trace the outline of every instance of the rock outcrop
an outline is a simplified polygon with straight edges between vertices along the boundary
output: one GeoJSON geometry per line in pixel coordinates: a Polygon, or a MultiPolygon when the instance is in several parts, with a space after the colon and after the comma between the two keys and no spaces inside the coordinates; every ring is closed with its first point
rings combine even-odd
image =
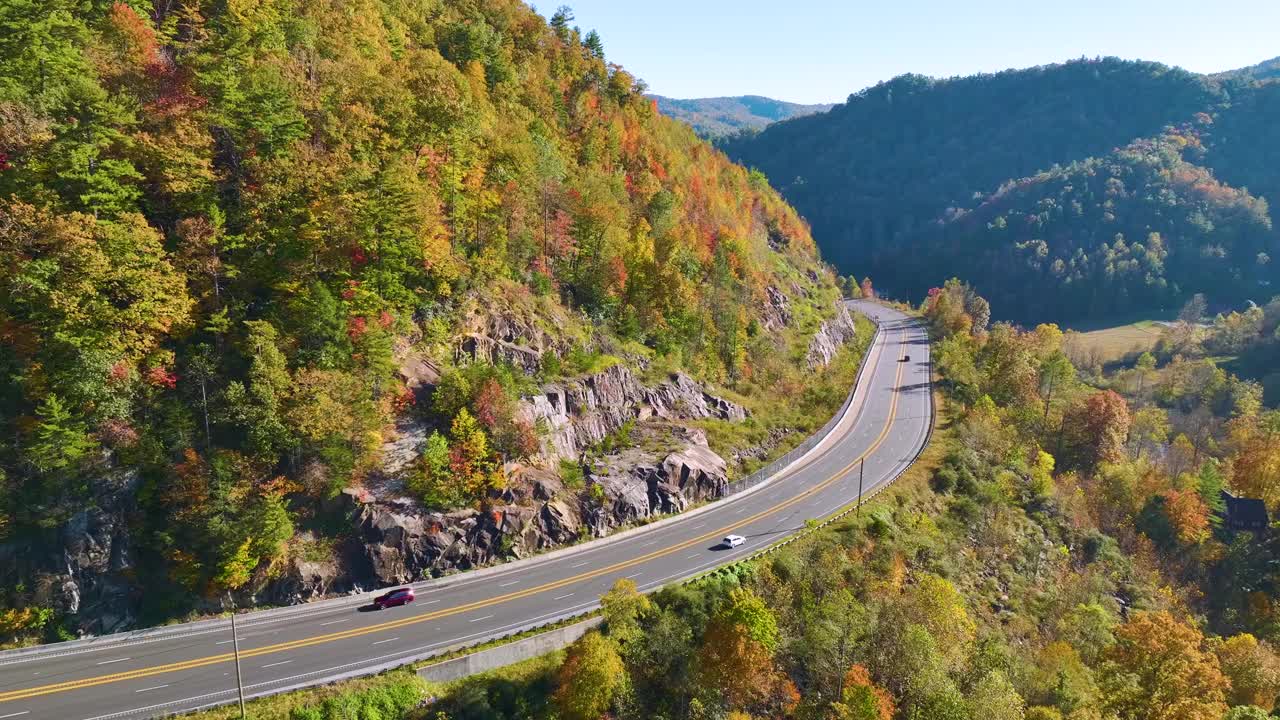
{"type": "Polygon", "coordinates": [[[82,633],[106,633],[133,626],[135,619],[131,598],[134,586],[131,576],[135,561],[128,527],[131,514],[136,510],[135,499],[139,478],[135,471],[113,471],[90,483],[96,493],[86,507],[73,515],[54,531],[53,537],[26,543],[13,542],[0,545],[0,583],[12,586],[26,579],[30,584],[34,605],[51,608],[68,617],[82,633]]]}
{"type": "Polygon", "coordinates": [[[687,375],[677,373],[653,388],[646,387],[625,365],[615,365],[603,371],[579,380],[543,386],[541,394],[522,399],[520,411],[526,419],[547,429],[547,434],[543,441],[544,458],[576,458],[585,450],[628,422],[659,418],[666,420],[711,418],[739,421],[747,416],[746,408],[709,393],[687,375]]]}
{"type": "Polygon", "coordinates": [[[563,338],[549,332],[544,326],[555,327],[554,322],[548,323],[534,315],[521,313],[511,308],[499,308],[479,305],[466,316],[455,345],[455,359],[461,362],[486,362],[496,364],[507,363],[531,375],[540,369],[543,356],[548,353],[561,357],[569,348],[569,343],[563,338]]]}
{"type": "Polygon", "coordinates": [[[841,301],[837,306],[837,312],[835,317],[822,323],[818,331],[811,340],[807,356],[807,361],[810,368],[824,367],[829,364],[841,347],[843,345],[856,337],[856,325],[846,305],[841,301]]]}
{"type": "Polygon", "coordinates": [[[788,297],[775,286],[770,285],[765,288],[767,301],[762,306],[762,325],[768,331],[774,331],[779,330],[790,325],[792,318],[788,297]]]}
{"type": "MultiPolygon", "coordinates": [[[[446,513],[426,512],[410,502],[372,501],[351,490],[343,494],[355,519],[360,551],[348,574],[357,586],[398,584],[480,566],[571,543],[587,535],[606,536],[624,524],[685,510],[690,504],[722,495],[728,483],[725,461],[708,447],[702,431],[663,425],[646,430],[651,434],[667,433],[670,450],[660,451],[632,448],[605,459],[586,473],[588,489],[567,491],[555,473],[535,468],[514,468],[513,479],[496,504],[484,510],[469,509],[446,513]]],[[[330,567],[294,562],[270,596],[302,600],[323,586],[335,587],[341,574],[330,567]]]]}

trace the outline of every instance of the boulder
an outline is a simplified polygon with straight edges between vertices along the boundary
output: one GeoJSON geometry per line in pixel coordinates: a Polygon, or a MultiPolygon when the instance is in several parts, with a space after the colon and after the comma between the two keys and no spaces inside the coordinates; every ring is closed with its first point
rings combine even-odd
{"type": "Polygon", "coordinates": [[[269,598],[274,604],[287,605],[299,604],[322,598],[337,590],[344,574],[335,560],[309,561],[299,558],[293,558],[286,565],[282,573],[270,586],[269,598]]]}
{"type": "Polygon", "coordinates": [[[577,541],[581,537],[583,522],[580,508],[575,504],[562,500],[552,500],[543,504],[539,510],[537,520],[537,549],[543,549],[577,541]]]}
{"type": "Polygon", "coordinates": [[[683,497],[696,501],[723,496],[728,484],[726,461],[704,444],[690,443],[680,450],[669,454],[662,462],[662,473],[668,483],[679,488],[683,497]]]}
{"type": "Polygon", "coordinates": [[[561,494],[564,488],[559,475],[548,469],[516,464],[508,464],[506,470],[508,481],[506,488],[501,492],[501,498],[504,502],[512,504],[530,504],[537,501],[547,501],[561,494]]]}

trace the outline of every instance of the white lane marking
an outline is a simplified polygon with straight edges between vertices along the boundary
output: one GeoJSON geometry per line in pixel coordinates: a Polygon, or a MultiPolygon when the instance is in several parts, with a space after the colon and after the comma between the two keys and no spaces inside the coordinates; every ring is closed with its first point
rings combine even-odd
{"type": "Polygon", "coordinates": [[[320,625],[324,626],[347,622],[351,619],[349,618],[345,618],[337,620],[322,623],[320,625]]]}
{"type": "Polygon", "coordinates": [[[376,645],[388,643],[400,639],[398,635],[397,637],[390,638],[378,641],[373,642],[372,645],[376,645]]]}
{"type": "MultiPolygon", "coordinates": [[[[425,648],[415,648],[415,650],[411,650],[406,652],[416,652],[421,650],[425,650],[425,648]]],[[[213,693],[216,694],[221,694],[229,692],[235,692],[233,691],[224,691],[220,693],[213,693]]],[[[472,582],[482,582],[478,577],[476,580],[472,580],[472,582]]],[[[401,653],[406,651],[398,652],[397,651],[396,655],[401,655],[401,653]]],[[[195,700],[195,698],[187,698],[187,700],[195,700]]],[[[169,705],[175,705],[175,703],[169,703],[169,705]]],[[[277,621],[281,621],[286,619],[276,620],[277,621]]],[[[200,696],[203,697],[212,697],[210,696],[200,696]]],[[[430,647],[436,647],[434,646],[427,646],[430,647]]],[[[322,670],[321,673],[325,673],[322,670]]],[[[153,707],[159,707],[158,705],[153,707]]],[[[581,607],[586,607],[585,605],[581,607]]],[[[197,634],[202,634],[201,632],[197,634]]],[[[327,671],[332,669],[328,669],[327,671]]],[[[337,667],[334,668],[337,669],[337,667]]],[[[275,681],[278,682],[278,680],[275,681]]],[[[442,645],[443,647],[443,642],[442,645]]],[[[352,664],[355,665],[357,664],[352,664]]],[[[342,666],[345,667],[347,666],[342,666]]],[[[178,701],[181,702],[183,701],[178,701]]]]}
{"type": "Polygon", "coordinates": [[[639,577],[644,574],[643,572],[639,572],[634,574],[623,576],[627,579],[633,579],[639,577]]]}
{"type": "Polygon", "coordinates": [[[291,663],[294,661],[290,660],[281,661],[269,664],[263,665],[262,668],[269,668],[291,663]]]}
{"type": "Polygon", "coordinates": [[[11,718],[20,716],[25,715],[30,713],[29,709],[28,711],[22,711],[14,713],[4,715],[0,715],[0,720],[4,720],[6,718],[11,718]]]}
{"type": "Polygon", "coordinates": [[[572,565],[571,568],[576,568],[584,566],[590,563],[588,562],[590,561],[585,561],[572,565]]]}
{"type": "Polygon", "coordinates": [[[435,604],[441,602],[439,601],[441,600],[437,599],[435,600],[431,600],[424,603],[426,605],[435,604]]]}
{"type": "Polygon", "coordinates": [[[686,559],[695,559],[701,556],[700,552],[699,554],[694,554],[686,557],[686,559]]]}
{"type": "Polygon", "coordinates": [[[482,617],[473,619],[468,622],[473,623],[492,618],[495,615],[489,615],[482,617]]]}
{"type": "Polygon", "coordinates": [[[652,541],[647,542],[640,545],[639,547],[648,547],[656,544],[660,541],[656,540],[652,540],[652,541]]]}
{"type": "Polygon", "coordinates": [[[96,665],[103,665],[116,663],[130,660],[131,658],[125,657],[127,658],[122,658],[104,661],[96,663],[96,665]]]}
{"type": "Polygon", "coordinates": [[[151,691],[165,688],[170,686],[168,683],[163,685],[155,686],[136,690],[133,692],[139,693],[151,691]]]}
{"type": "Polygon", "coordinates": [[[506,587],[517,584],[521,581],[519,580],[515,580],[505,583],[499,584],[498,587],[506,587]]]}
{"type": "Polygon", "coordinates": [[[695,525],[691,528],[694,529],[698,529],[704,527],[705,527],[706,523],[700,523],[702,524],[695,525]]]}
{"type": "Polygon", "coordinates": [[[574,596],[575,593],[571,593],[564,595],[553,598],[553,601],[556,601],[565,599],[574,596]]]}
{"type": "Polygon", "coordinates": [[[227,644],[234,642],[233,640],[223,640],[225,641],[220,641],[215,643],[216,645],[220,645],[227,644]]]}

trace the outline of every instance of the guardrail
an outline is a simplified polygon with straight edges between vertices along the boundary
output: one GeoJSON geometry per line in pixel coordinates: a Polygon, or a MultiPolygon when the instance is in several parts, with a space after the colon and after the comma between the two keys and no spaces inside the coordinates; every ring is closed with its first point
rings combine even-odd
{"type": "MultiPolygon", "coordinates": [[[[245,699],[263,697],[391,670],[467,649],[572,621],[589,619],[598,611],[594,605],[500,629],[488,636],[402,657],[389,656],[352,663],[328,670],[253,684],[245,686],[245,699]]],[[[728,485],[722,499],[752,490],[780,477],[788,467],[820,445],[846,417],[861,385],[871,352],[883,333],[877,322],[876,327],[862,355],[854,382],[843,404],[826,424],[795,448],[749,475],[728,485]]],[[[29,655],[57,656],[93,645],[157,641],[177,636],[203,634],[228,630],[229,623],[224,617],[177,626],[162,627],[21,649],[0,653],[0,665],[18,661],[29,655]]],[[[104,716],[102,720],[150,714],[154,716],[193,712],[233,702],[236,690],[232,689],[202,696],[104,716]]],[[[363,594],[296,606],[257,611],[250,617],[260,623],[269,623],[324,608],[366,602],[368,597],[363,594]]],[[[418,586],[446,586],[452,582],[473,579],[478,576],[509,569],[522,563],[544,562],[578,549],[572,546],[527,559],[426,581],[418,586]]],[[[842,512],[827,519],[818,525],[727,565],[674,580],[670,584],[684,584],[754,559],[788,544],[852,512],[855,507],[847,506],[842,512]]],[[[699,508],[610,536],[605,541],[617,540],[636,533],[651,531],[666,524],[713,509],[715,502],[699,508]]],[[[932,432],[932,421],[923,445],[912,460],[898,475],[907,470],[927,445],[932,432]]],[[[891,480],[867,495],[864,502],[889,485],[891,480]]]]}
{"type": "Polygon", "coordinates": [[[930,443],[937,424],[937,409],[932,386],[934,375],[932,351],[928,352],[928,372],[931,386],[928,396],[930,421],[926,429],[924,440],[906,465],[888,480],[860,498],[845,505],[837,512],[825,518],[820,522],[805,528],[786,538],[735,561],[697,574],[681,580],[678,584],[688,584],[735,568],[777,551],[802,539],[813,533],[841,520],[862,507],[884,490],[888,488],[915,465],[930,443]]]}
{"type": "Polygon", "coordinates": [[[739,493],[772,479],[824,441],[837,426],[843,421],[861,383],[870,353],[880,336],[881,330],[878,324],[863,353],[854,383],[843,404],[824,426],[794,448],[773,461],[745,477],[728,484],[723,497],[728,497],[739,493]]]}

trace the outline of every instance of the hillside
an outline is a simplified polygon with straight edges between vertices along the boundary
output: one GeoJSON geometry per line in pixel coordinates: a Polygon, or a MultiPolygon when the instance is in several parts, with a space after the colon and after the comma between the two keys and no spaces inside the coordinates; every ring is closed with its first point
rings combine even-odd
{"type": "Polygon", "coordinates": [[[1217,74],[1213,77],[1249,80],[1267,80],[1280,78],[1280,56],[1252,66],[1217,74]]]}
{"type": "MultiPolygon", "coordinates": [[[[1265,720],[1273,715],[1280,692],[1280,628],[1276,622],[1280,550],[1274,529],[1251,529],[1222,491],[1264,500],[1273,517],[1280,498],[1280,413],[1260,408],[1258,387],[1224,372],[1209,355],[1280,322],[1280,302],[1200,328],[1178,323],[1163,330],[1156,348],[1104,370],[1077,353],[1071,336],[1048,324],[1029,329],[985,322],[989,303],[954,279],[919,306],[936,342],[938,422],[929,447],[905,475],[857,512],[698,579],[642,596],[631,579],[619,579],[601,598],[602,623],[566,650],[453,683],[427,686],[410,671],[255,703],[249,713],[260,720],[337,720],[367,714],[406,720],[423,717],[411,709],[426,700],[431,718],[474,719],[821,718],[872,720],[1265,720]]],[[[199,715],[197,720],[229,720],[239,714],[233,708],[199,715]]]]}
{"type": "Polygon", "coordinates": [[[1266,201],[1217,181],[1211,172],[1186,160],[1197,154],[1199,138],[1190,130],[1136,142],[1107,155],[1068,164],[1002,186],[996,193],[983,197],[972,211],[954,213],[936,228],[919,234],[915,251],[905,266],[925,275],[943,266],[968,275],[998,304],[1017,305],[1017,318],[1106,317],[1120,308],[1178,308],[1189,290],[1202,291],[1213,288],[1213,300],[1235,306],[1269,297],[1268,285],[1276,270],[1262,259],[1274,252],[1275,237],[1266,201]]]}
{"type": "Polygon", "coordinates": [[[657,102],[659,111],[668,116],[689,124],[703,138],[722,138],[744,132],[758,131],[773,123],[797,117],[825,112],[833,106],[828,104],[806,105],[787,102],[759,96],[748,96],[690,99],[676,99],[655,95],[649,95],[657,102]]]}
{"type": "Polygon", "coordinates": [[[803,222],[766,183],[653,109],[629,73],[605,61],[598,36],[570,27],[564,14],[545,20],[517,0],[362,0],[340,4],[276,0],[205,5],[57,2],[0,6],[0,483],[0,641],[119,628],[218,607],[229,591],[239,603],[285,602],[500,560],[685,507],[790,446],[834,411],[853,372],[853,320],[834,311],[838,291],[803,222]],[[644,462],[687,474],[661,497],[635,491],[644,462]],[[559,526],[525,530],[551,503],[559,526]],[[394,523],[414,541],[393,540],[394,523]]]}
{"type": "MultiPolygon", "coordinates": [[[[844,272],[872,276],[880,290],[917,297],[955,272],[968,276],[1014,320],[1077,320],[1104,309],[1118,313],[1176,307],[1193,292],[1204,292],[1220,305],[1266,297],[1280,270],[1269,261],[1278,248],[1267,204],[1278,180],[1267,113],[1274,103],[1274,88],[1241,80],[1218,81],[1160,65],[1107,58],[946,80],[904,76],[859,93],[827,114],[777,123],[759,134],[725,144],[731,156],[766,173],[811,223],[826,256],[844,272]],[[1114,244],[1144,243],[1152,232],[1168,241],[1167,256],[1141,267],[1140,289],[1112,276],[1114,244]],[[1099,171],[1126,185],[1120,198],[1099,182],[1099,171]],[[1045,288],[1043,268],[1063,262],[1045,288]]],[[[1140,263],[1125,265],[1121,272],[1136,272],[1140,263]]]]}

